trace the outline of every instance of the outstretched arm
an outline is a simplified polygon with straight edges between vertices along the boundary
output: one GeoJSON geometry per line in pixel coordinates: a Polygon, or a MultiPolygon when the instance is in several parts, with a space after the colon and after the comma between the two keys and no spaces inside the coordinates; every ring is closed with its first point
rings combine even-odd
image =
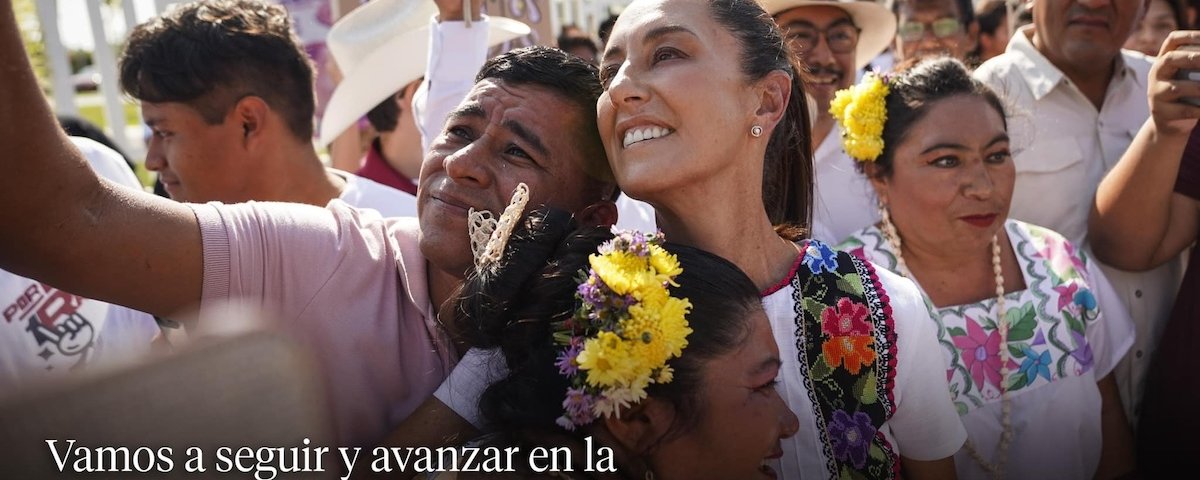
{"type": "Polygon", "coordinates": [[[41,93],[17,32],[11,0],[0,0],[0,140],[6,151],[0,157],[0,266],[0,268],[82,295],[165,316],[196,304],[200,298],[202,281],[202,251],[197,221],[187,206],[119,186],[98,178],[59,128],[41,93]]]}
{"type": "Polygon", "coordinates": [[[437,22],[430,30],[429,59],[424,79],[414,96],[413,109],[417,126],[421,134],[423,151],[428,151],[431,144],[441,133],[450,111],[457,107],[474,85],[474,78],[486,59],[488,47],[488,22],[481,19],[482,0],[471,1],[473,22],[467,27],[462,0],[435,0],[439,11],[437,22]]]}
{"type": "MultiPolygon", "coordinates": [[[[1184,97],[1200,98],[1200,82],[1174,79],[1180,69],[1200,69],[1200,51],[1179,49],[1181,45],[1200,44],[1200,31],[1179,31],[1171,34],[1150,73],[1149,96],[1151,115],[1119,162],[1105,177],[1098,189],[1089,224],[1090,241],[1096,257],[1109,264],[1126,270],[1146,270],[1166,262],[1195,241],[1200,221],[1200,204],[1185,196],[1173,193],[1176,178],[1189,136],[1200,117],[1200,107],[1181,102],[1184,97]]],[[[1196,150],[1188,155],[1200,155],[1196,150]]]]}

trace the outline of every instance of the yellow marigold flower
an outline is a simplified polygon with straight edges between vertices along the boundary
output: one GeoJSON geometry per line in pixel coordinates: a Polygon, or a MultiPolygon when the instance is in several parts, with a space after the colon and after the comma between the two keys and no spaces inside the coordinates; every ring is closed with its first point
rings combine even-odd
{"type": "Polygon", "coordinates": [[[601,255],[594,254],[589,257],[589,264],[599,277],[616,293],[620,295],[626,295],[632,293],[646,283],[646,279],[649,274],[645,260],[627,252],[620,251],[601,255]]]}
{"type": "Polygon", "coordinates": [[[843,146],[847,154],[861,161],[873,161],[882,153],[884,146],[882,134],[887,117],[886,100],[889,90],[887,85],[878,75],[870,74],[862,82],[849,88],[838,91],[830,106],[830,112],[843,128],[843,146]]]}
{"type": "Polygon", "coordinates": [[[613,332],[599,332],[596,337],[586,340],[584,347],[576,359],[580,369],[586,371],[588,384],[598,387],[608,387],[628,383],[636,368],[636,364],[629,351],[628,344],[613,332]]]}
{"type": "Polygon", "coordinates": [[[682,269],[675,255],[669,253],[658,245],[650,245],[649,250],[649,263],[656,271],[657,277],[660,283],[670,283],[675,286],[672,278],[682,273],[682,269]]]}
{"type": "Polygon", "coordinates": [[[658,371],[655,380],[658,383],[663,384],[670,383],[673,379],[673,370],[670,365],[665,365],[658,371]]]}

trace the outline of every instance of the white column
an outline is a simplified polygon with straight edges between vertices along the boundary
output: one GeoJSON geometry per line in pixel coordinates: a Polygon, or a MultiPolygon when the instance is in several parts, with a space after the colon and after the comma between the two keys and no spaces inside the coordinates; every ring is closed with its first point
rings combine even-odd
{"type": "Polygon", "coordinates": [[[138,24],[135,7],[135,0],[121,0],[121,7],[124,15],[125,27],[125,32],[129,32],[138,24]]]}
{"type": "Polygon", "coordinates": [[[126,134],[124,108],[119,89],[119,84],[115,54],[108,41],[99,1],[94,1],[86,1],[95,46],[93,59],[101,75],[100,89],[105,101],[105,109],[111,138],[125,151],[131,151],[131,145],[126,134]]]}
{"type": "Polygon", "coordinates": [[[75,103],[75,96],[74,87],[71,81],[71,73],[68,53],[63,44],[59,33],[57,0],[38,0],[36,6],[40,26],[46,54],[49,64],[56,113],[78,115],[78,109],[75,103]]]}

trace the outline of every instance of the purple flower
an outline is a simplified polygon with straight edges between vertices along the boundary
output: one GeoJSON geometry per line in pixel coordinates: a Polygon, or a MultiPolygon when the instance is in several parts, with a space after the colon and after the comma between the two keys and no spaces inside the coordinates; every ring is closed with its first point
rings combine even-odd
{"type": "MultiPolygon", "coordinates": [[[[593,413],[594,397],[581,388],[569,388],[562,405],[565,411],[564,415],[560,420],[564,420],[574,426],[580,426],[590,423],[594,418],[593,413]]],[[[565,425],[560,421],[559,425],[563,426],[569,430],[573,430],[573,428],[565,425]]]]}
{"type": "Polygon", "coordinates": [[[578,371],[578,366],[575,360],[583,348],[583,341],[582,337],[572,337],[568,347],[560,352],[555,364],[559,369],[560,374],[569,377],[575,375],[578,371]]]}
{"type": "Polygon", "coordinates": [[[577,293],[584,302],[595,307],[601,306],[604,301],[604,289],[602,288],[603,282],[597,278],[594,271],[589,270],[589,279],[578,286],[577,293]]]}
{"type": "Polygon", "coordinates": [[[843,410],[836,410],[828,426],[828,431],[836,459],[842,462],[850,461],[855,468],[862,469],[865,465],[871,442],[875,435],[876,431],[869,416],[862,412],[855,412],[852,416],[843,410]]]}
{"type": "Polygon", "coordinates": [[[1094,359],[1092,350],[1083,333],[1071,329],[1070,333],[1075,342],[1076,348],[1070,353],[1077,361],[1082,369],[1080,373],[1088,371],[1094,363],[1094,359]]]}
{"type": "Polygon", "coordinates": [[[809,268],[812,273],[819,274],[823,268],[830,273],[837,269],[838,265],[837,258],[837,253],[827,245],[821,242],[810,240],[804,252],[804,256],[802,260],[802,264],[809,268]]]}

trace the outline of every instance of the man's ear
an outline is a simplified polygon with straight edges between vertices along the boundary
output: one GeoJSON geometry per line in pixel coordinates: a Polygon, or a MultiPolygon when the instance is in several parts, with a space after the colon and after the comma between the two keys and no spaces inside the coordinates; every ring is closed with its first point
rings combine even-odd
{"type": "Polygon", "coordinates": [[[235,104],[233,113],[235,121],[240,125],[243,135],[243,143],[247,145],[261,141],[263,132],[267,124],[271,109],[261,97],[250,95],[241,99],[235,104]]]}
{"type": "Polygon", "coordinates": [[[581,227],[589,227],[594,226],[607,227],[615,224],[618,218],[618,209],[613,201],[603,200],[587,206],[576,214],[576,220],[581,227]]]}
{"type": "Polygon", "coordinates": [[[674,407],[670,402],[652,397],[650,397],[620,413],[619,418],[616,416],[604,418],[606,428],[621,447],[633,457],[642,457],[650,453],[662,440],[669,431],[675,420],[676,413],[674,407]]]}
{"type": "Polygon", "coordinates": [[[764,129],[766,138],[770,138],[770,134],[786,112],[792,89],[792,77],[780,70],[776,70],[769,73],[757,82],[757,94],[758,106],[755,112],[754,124],[760,126],[764,129]]]}
{"type": "Polygon", "coordinates": [[[399,93],[400,97],[407,102],[401,105],[407,107],[412,101],[417,90],[423,81],[423,79],[418,79],[418,80],[411,82],[404,87],[402,89],[399,93]]]}

